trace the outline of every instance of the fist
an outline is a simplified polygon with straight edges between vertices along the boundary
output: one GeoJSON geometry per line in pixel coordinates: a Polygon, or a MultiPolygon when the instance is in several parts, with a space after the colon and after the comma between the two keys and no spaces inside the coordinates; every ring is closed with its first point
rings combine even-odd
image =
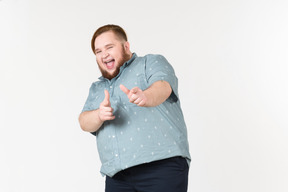
{"type": "Polygon", "coordinates": [[[130,102],[142,107],[146,105],[147,101],[147,98],[144,93],[140,88],[136,87],[135,87],[130,90],[123,85],[121,83],[120,88],[127,96],[129,100],[129,102],[130,102]]]}
{"type": "Polygon", "coordinates": [[[106,90],[104,90],[105,97],[103,101],[101,102],[99,107],[99,111],[98,116],[99,114],[99,119],[104,122],[104,121],[108,120],[112,120],[116,118],[115,117],[113,114],[113,108],[111,107],[110,98],[109,92],[106,90]]]}

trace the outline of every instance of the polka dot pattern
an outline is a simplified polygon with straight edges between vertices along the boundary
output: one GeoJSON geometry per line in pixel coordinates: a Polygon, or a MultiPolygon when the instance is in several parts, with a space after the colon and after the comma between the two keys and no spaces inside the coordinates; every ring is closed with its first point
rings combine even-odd
{"type": "Polygon", "coordinates": [[[101,172],[104,175],[112,176],[121,170],[140,164],[144,163],[176,156],[183,156],[190,160],[187,137],[187,132],[178,97],[178,93],[177,78],[172,67],[162,55],[147,55],[144,57],[138,57],[133,53],[133,58],[120,68],[120,73],[116,78],[109,80],[102,78],[98,81],[93,83],[90,89],[88,97],[83,109],[85,111],[97,109],[104,98],[104,89],[108,89],[110,96],[111,106],[114,110],[115,119],[111,121],[106,121],[95,135],[97,136],[97,145],[100,158],[102,163],[101,172]],[[127,96],[120,90],[119,85],[122,84],[130,89],[136,86],[143,90],[147,89],[150,85],[159,80],[164,80],[170,83],[173,93],[165,102],[158,106],[154,107],[140,107],[129,102],[127,96]]]}

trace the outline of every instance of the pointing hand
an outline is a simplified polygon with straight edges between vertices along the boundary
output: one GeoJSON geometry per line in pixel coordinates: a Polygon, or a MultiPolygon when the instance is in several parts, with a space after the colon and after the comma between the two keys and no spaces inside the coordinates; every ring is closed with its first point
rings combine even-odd
{"type": "Polygon", "coordinates": [[[111,120],[115,119],[115,116],[113,116],[113,108],[111,107],[110,98],[109,92],[106,90],[104,90],[105,97],[103,101],[100,103],[99,110],[99,117],[101,121],[111,120]]]}
{"type": "Polygon", "coordinates": [[[147,98],[144,93],[140,88],[136,87],[135,87],[130,90],[123,85],[121,83],[120,88],[127,96],[130,102],[142,107],[147,103],[147,98]]]}

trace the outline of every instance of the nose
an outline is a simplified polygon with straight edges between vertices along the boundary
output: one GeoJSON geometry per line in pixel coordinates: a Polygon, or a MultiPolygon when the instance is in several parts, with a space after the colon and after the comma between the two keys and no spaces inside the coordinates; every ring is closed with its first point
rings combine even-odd
{"type": "Polygon", "coordinates": [[[108,57],[109,53],[108,55],[108,52],[103,52],[102,56],[101,54],[102,58],[104,58],[108,57]]]}

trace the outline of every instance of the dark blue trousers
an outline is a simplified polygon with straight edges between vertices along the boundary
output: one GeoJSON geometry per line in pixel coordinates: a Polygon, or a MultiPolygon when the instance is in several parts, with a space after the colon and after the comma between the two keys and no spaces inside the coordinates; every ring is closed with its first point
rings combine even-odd
{"type": "Polygon", "coordinates": [[[162,160],[140,165],[133,167],[129,168],[118,173],[111,178],[111,177],[106,176],[106,183],[105,192],[187,192],[188,182],[188,174],[189,168],[185,159],[181,157],[174,157],[168,159],[162,160]]]}

